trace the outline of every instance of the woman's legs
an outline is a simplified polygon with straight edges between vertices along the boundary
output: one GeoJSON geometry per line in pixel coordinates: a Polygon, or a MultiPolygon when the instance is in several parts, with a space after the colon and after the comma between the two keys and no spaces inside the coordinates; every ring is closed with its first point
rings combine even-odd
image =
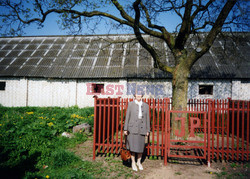
{"type": "Polygon", "coordinates": [[[142,153],[138,153],[137,156],[137,164],[140,170],[143,170],[142,164],[141,163],[142,153]]]}
{"type": "Polygon", "coordinates": [[[134,171],[137,171],[137,169],[135,161],[135,153],[133,151],[131,154],[132,168],[134,171]]]}

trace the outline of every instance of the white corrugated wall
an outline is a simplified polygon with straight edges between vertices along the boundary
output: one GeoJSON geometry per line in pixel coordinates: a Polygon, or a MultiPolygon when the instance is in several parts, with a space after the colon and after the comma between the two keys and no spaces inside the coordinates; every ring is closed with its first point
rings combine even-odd
{"type": "Polygon", "coordinates": [[[0,104],[4,106],[10,106],[8,107],[17,106],[26,106],[27,85],[27,79],[21,78],[0,78],[0,81],[6,83],[5,90],[0,90],[0,104]]]}
{"type": "MultiPolygon", "coordinates": [[[[140,85],[146,92],[145,98],[154,98],[171,97],[172,89],[171,81],[161,80],[129,80],[131,81],[123,80],[98,80],[54,79],[30,78],[6,78],[0,78],[0,82],[6,82],[6,86],[5,90],[0,90],[0,104],[4,106],[39,106],[43,107],[52,106],[67,107],[76,105],[80,107],[80,108],[94,105],[93,94],[87,94],[87,83],[99,83],[104,84],[104,90],[107,90],[107,86],[112,86],[113,95],[104,95],[100,94],[97,96],[103,98],[112,97],[132,97],[132,95],[127,95],[127,89],[129,92],[129,86],[135,84],[140,85]],[[122,95],[117,95],[116,85],[123,85],[122,95]],[[151,92],[147,90],[151,88],[151,92]],[[146,93],[150,92],[150,94],[146,93]]],[[[250,100],[250,95],[249,90],[250,84],[248,81],[243,83],[241,81],[217,80],[190,80],[188,98],[200,98],[207,97],[217,99],[224,99],[230,97],[233,99],[250,100]],[[198,86],[201,83],[214,85],[214,94],[209,96],[202,96],[198,95],[198,86]]]]}
{"type": "Polygon", "coordinates": [[[76,105],[76,80],[54,80],[38,79],[30,79],[28,85],[28,106],[54,106],[67,107],[76,105]]]}

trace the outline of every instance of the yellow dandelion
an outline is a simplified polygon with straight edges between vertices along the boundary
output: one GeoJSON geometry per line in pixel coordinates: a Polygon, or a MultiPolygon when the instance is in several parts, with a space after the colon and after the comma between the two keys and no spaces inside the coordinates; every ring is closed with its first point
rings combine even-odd
{"type": "Polygon", "coordinates": [[[52,118],[52,120],[55,120],[55,118],[52,118]]]}
{"type": "Polygon", "coordinates": [[[23,117],[20,118],[23,119],[23,117]]]}
{"type": "Polygon", "coordinates": [[[46,124],[50,127],[53,126],[53,122],[51,122],[49,123],[46,124]]]}
{"type": "Polygon", "coordinates": [[[35,113],[33,112],[26,112],[28,115],[33,114],[35,113]]]}
{"type": "Polygon", "coordinates": [[[41,126],[43,123],[44,122],[40,122],[41,126]]]}
{"type": "Polygon", "coordinates": [[[46,175],[46,178],[48,179],[49,177],[49,175],[46,175]]]}
{"type": "Polygon", "coordinates": [[[210,174],[213,174],[211,171],[210,174]]]}
{"type": "Polygon", "coordinates": [[[0,124],[1,127],[3,124],[0,124]]]}

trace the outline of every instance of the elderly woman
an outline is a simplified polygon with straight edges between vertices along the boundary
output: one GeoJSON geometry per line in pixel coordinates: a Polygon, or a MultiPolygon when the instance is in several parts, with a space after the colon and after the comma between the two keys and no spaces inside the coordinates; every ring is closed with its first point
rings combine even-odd
{"type": "Polygon", "coordinates": [[[148,104],[147,104],[142,101],[143,93],[138,91],[135,95],[135,100],[129,103],[128,106],[126,114],[126,118],[124,128],[124,135],[127,135],[127,142],[126,147],[131,151],[132,169],[137,172],[137,165],[139,169],[139,170],[143,170],[143,167],[141,163],[142,154],[144,150],[145,144],[145,136],[149,136],[150,130],[149,109],[149,108],[148,104]],[[135,161],[135,155],[137,152],[137,164],[135,161]]]}

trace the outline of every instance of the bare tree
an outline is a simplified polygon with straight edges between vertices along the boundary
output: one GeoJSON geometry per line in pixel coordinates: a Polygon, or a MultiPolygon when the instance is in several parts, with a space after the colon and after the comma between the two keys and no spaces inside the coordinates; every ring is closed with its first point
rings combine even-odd
{"type": "Polygon", "coordinates": [[[207,52],[212,45],[218,34],[224,31],[233,31],[237,30],[244,31],[248,31],[249,27],[247,9],[249,3],[245,0],[132,0],[121,1],[115,0],[37,0],[33,1],[27,0],[1,0],[0,7],[4,7],[4,11],[0,12],[0,16],[2,21],[1,31],[8,35],[21,35],[25,27],[33,23],[37,23],[40,28],[51,13],[58,14],[59,23],[63,29],[70,29],[72,33],[80,33],[85,30],[86,24],[95,29],[100,21],[111,19],[114,23],[112,27],[116,26],[119,28],[128,28],[132,29],[138,41],[150,54],[154,61],[155,67],[172,74],[173,98],[173,108],[177,110],[185,110],[187,105],[188,78],[193,64],[207,52]],[[174,66],[168,66],[164,63],[162,63],[161,56],[157,50],[144,39],[143,34],[149,35],[164,41],[170,49],[175,60],[174,66]],[[181,23],[176,26],[175,32],[168,32],[168,24],[161,25],[160,17],[172,13],[179,17],[181,23]],[[202,31],[206,32],[204,40],[197,44],[193,50],[187,50],[186,44],[189,38],[202,31]]]}

